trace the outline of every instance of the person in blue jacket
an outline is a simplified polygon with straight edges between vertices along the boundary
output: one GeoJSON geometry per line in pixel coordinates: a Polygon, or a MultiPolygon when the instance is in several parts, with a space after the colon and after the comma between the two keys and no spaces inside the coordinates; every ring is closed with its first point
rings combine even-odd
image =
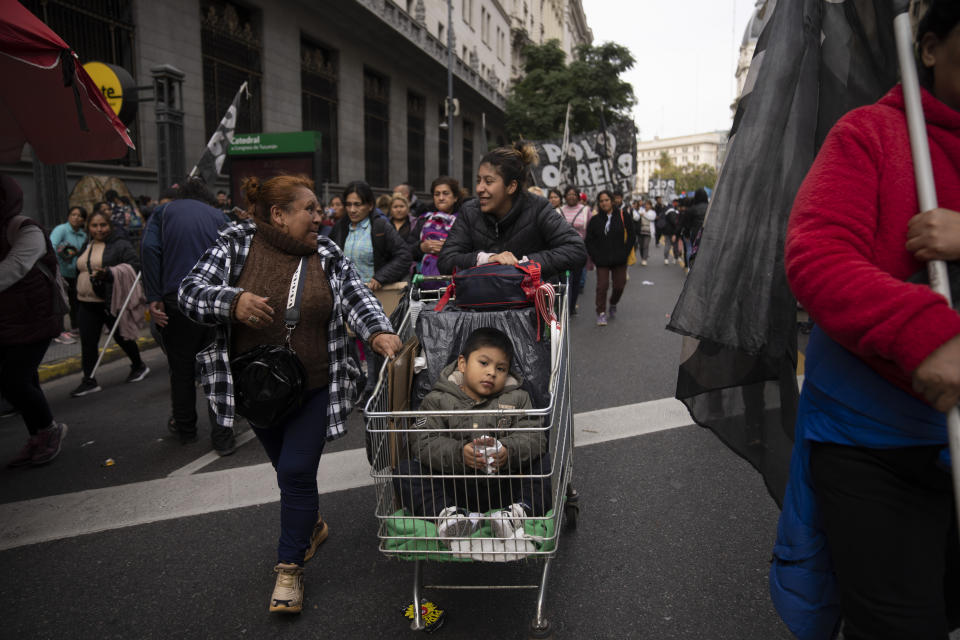
{"type": "MultiPolygon", "coordinates": [[[[177,296],[181,282],[216,239],[220,228],[229,222],[227,215],[215,206],[215,200],[201,180],[189,178],[181,182],[174,201],[158,206],[147,222],[142,243],[142,270],[146,295],[152,318],[159,330],[169,366],[172,415],[167,424],[168,430],[179,437],[183,444],[197,441],[196,385],[195,378],[196,355],[214,340],[214,329],[192,321],[180,311],[177,296]]],[[[214,417],[210,416],[212,445],[220,456],[232,454],[236,447],[232,430],[218,426],[214,417]]]]}

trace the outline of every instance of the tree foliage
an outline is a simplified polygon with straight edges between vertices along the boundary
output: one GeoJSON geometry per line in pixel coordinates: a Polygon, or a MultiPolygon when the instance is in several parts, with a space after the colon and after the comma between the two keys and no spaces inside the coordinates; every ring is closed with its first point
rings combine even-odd
{"type": "Polygon", "coordinates": [[[610,125],[631,120],[630,112],[636,101],[632,86],[619,75],[634,66],[635,60],[627,48],[610,41],[597,46],[579,45],[572,61],[566,65],[565,55],[557,40],[551,40],[542,45],[528,45],[523,50],[525,76],[513,86],[508,97],[506,111],[506,128],[510,139],[548,139],[562,137],[567,104],[571,105],[571,132],[579,133],[601,129],[602,124],[610,125]]]}
{"type": "Polygon", "coordinates": [[[691,192],[701,187],[714,188],[718,177],[715,167],[705,164],[694,165],[690,164],[679,166],[670,158],[666,151],[662,151],[659,160],[659,168],[652,173],[651,177],[655,179],[674,179],[677,192],[691,192]]]}

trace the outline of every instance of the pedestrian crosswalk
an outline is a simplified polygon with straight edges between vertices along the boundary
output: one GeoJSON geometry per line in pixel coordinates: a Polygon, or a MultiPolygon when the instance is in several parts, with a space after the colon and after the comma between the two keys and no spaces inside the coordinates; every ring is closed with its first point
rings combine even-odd
{"type": "MultiPolygon", "coordinates": [[[[275,502],[279,497],[274,469],[267,463],[203,473],[198,472],[209,462],[204,456],[167,477],[123,485],[50,496],[0,505],[0,550],[166,520],[275,502]]],[[[583,447],[689,425],[691,420],[683,404],[671,397],[657,400],[581,413],[574,416],[576,446],[583,447]]],[[[360,448],[323,455],[318,474],[318,484],[322,494],[356,488],[372,484],[365,452],[360,448]]]]}

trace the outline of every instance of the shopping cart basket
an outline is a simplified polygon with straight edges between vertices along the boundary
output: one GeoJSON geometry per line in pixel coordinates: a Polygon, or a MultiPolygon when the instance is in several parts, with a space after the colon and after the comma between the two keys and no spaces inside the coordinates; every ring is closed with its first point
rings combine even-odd
{"type": "MultiPolygon", "coordinates": [[[[379,380],[365,409],[367,437],[376,497],[376,513],[381,552],[392,558],[414,561],[413,630],[427,628],[420,608],[424,562],[542,562],[542,573],[537,585],[426,585],[431,589],[538,589],[535,614],[530,626],[530,638],[552,638],[551,628],[545,614],[545,599],[550,566],[557,551],[561,526],[575,530],[579,513],[578,496],[571,483],[574,436],[570,389],[569,344],[566,285],[554,285],[558,292],[549,303],[559,321],[559,330],[539,327],[547,356],[539,359],[550,370],[531,376],[541,388],[530,396],[545,398],[544,406],[525,410],[505,407],[483,411],[411,411],[410,385],[417,343],[417,328],[425,335],[424,324],[439,321],[433,307],[443,291],[421,289],[417,278],[411,286],[409,306],[398,331],[406,346],[400,356],[381,367],[379,380]],[[496,418],[496,433],[482,433],[498,439],[520,432],[537,435],[546,446],[542,457],[533,451],[516,451],[508,469],[498,473],[464,468],[458,471],[432,467],[418,458],[415,444],[428,434],[451,435],[474,430],[476,420],[496,418]],[[438,513],[443,505],[455,505],[470,513],[475,531],[440,536],[438,513]],[[444,418],[451,427],[433,432],[423,426],[430,417],[444,418]],[[517,502],[525,505],[530,514],[501,510],[517,502]]],[[[455,319],[465,333],[478,326],[519,327],[519,323],[542,322],[543,303],[538,308],[500,312],[444,311],[443,315],[454,313],[465,314],[455,319]]],[[[508,331],[518,355],[524,352],[515,342],[531,337],[508,331]]],[[[522,372],[526,362],[515,356],[514,366],[522,372]]],[[[462,334],[458,346],[468,337],[462,334]]]]}

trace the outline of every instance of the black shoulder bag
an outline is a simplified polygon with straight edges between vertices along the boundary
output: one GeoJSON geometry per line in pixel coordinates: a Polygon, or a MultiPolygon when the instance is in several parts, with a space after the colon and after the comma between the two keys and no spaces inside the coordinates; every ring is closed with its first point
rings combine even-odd
{"type": "Polygon", "coordinates": [[[232,367],[237,413],[248,420],[254,427],[267,428],[278,426],[301,406],[306,379],[306,373],[302,363],[291,345],[292,332],[300,320],[300,309],[306,276],[306,266],[309,256],[303,256],[292,278],[285,313],[286,335],[284,345],[263,344],[233,358],[232,367]]]}

